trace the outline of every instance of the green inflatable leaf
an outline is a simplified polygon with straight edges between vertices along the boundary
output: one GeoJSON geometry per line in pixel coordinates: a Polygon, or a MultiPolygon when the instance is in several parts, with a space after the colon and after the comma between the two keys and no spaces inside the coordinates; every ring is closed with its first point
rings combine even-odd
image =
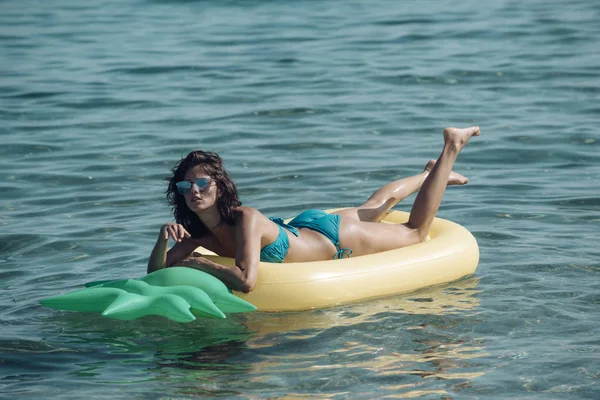
{"type": "Polygon", "coordinates": [[[111,318],[123,320],[130,320],[149,315],[157,315],[165,317],[177,322],[189,322],[196,319],[189,309],[189,305],[185,300],[178,296],[169,294],[157,296],[144,296],[130,293],[126,293],[118,298],[103,311],[101,315],[111,318]]]}
{"type": "Polygon", "coordinates": [[[225,318],[224,312],[229,313],[255,311],[256,307],[232,294],[220,280],[204,272],[185,267],[174,267],[157,271],[140,278],[109,281],[99,281],[87,283],[85,289],[42,300],[41,304],[48,307],[62,310],[92,312],[100,312],[104,316],[115,319],[130,320],[149,315],[162,316],[178,322],[189,322],[195,320],[195,316],[218,318],[225,318]]]}
{"type": "Polygon", "coordinates": [[[99,287],[95,288],[85,289],[42,300],[40,303],[45,306],[52,308],[70,311],[97,312],[101,312],[120,296],[127,293],[123,290],[115,288],[108,288],[99,287]]]}
{"type": "Polygon", "coordinates": [[[145,276],[139,279],[151,285],[156,286],[170,286],[187,285],[199,288],[206,292],[212,300],[223,312],[232,313],[255,311],[256,307],[248,302],[232,294],[222,281],[215,277],[206,273],[192,268],[184,267],[172,267],[159,270],[145,276]]]}
{"type": "Polygon", "coordinates": [[[218,318],[225,318],[224,314],[213,302],[207,293],[200,288],[189,286],[172,286],[168,287],[152,286],[141,280],[127,279],[119,281],[110,281],[103,284],[99,287],[106,288],[114,288],[121,289],[127,292],[145,296],[175,295],[187,301],[189,307],[202,311],[204,314],[218,318]]]}

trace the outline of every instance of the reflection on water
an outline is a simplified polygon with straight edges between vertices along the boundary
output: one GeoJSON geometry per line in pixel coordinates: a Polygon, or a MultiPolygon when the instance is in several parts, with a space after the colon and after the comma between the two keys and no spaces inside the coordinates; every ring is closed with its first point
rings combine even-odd
{"type": "Polygon", "coordinates": [[[111,383],[145,382],[156,390],[168,384],[172,393],[197,396],[242,396],[246,389],[261,387],[271,396],[299,396],[348,397],[347,387],[362,387],[360,396],[378,396],[383,393],[397,397],[439,392],[432,388],[431,380],[456,381],[457,387],[468,387],[471,380],[483,374],[480,369],[473,368],[473,360],[486,355],[482,341],[470,336],[468,326],[476,323],[478,278],[473,277],[449,285],[428,289],[403,297],[379,299],[330,309],[286,314],[253,313],[232,316],[225,320],[202,319],[189,324],[178,324],[159,317],[150,317],[128,322],[99,318],[95,315],[76,313],[63,313],[51,319],[45,329],[54,342],[50,346],[57,350],[52,357],[74,361],[66,374],[72,377],[96,376],[113,376],[116,370],[122,369],[120,381],[111,383]],[[94,353],[94,362],[89,364],[90,353],[94,353]],[[427,390],[418,389],[427,382],[427,390]],[[127,368],[134,364],[139,366],[133,370],[127,368]]]}
{"type": "Polygon", "coordinates": [[[395,313],[425,315],[444,315],[473,310],[479,305],[479,299],[475,296],[478,292],[476,288],[479,278],[474,276],[451,284],[426,289],[398,297],[388,297],[330,309],[318,310],[311,312],[285,313],[258,313],[250,315],[245,322],[249,329],[255,332],[260,336],[276,332],[289,332],[310,329],[325,329],[335,326],[353,325],[377,318],[384,313],[395,313]]]}
{"type": "MultiPolygon", "coordinates": [[[[431,388],[431,379],[456,381],[457,387],[469,387],[471,380],[484,374],[481,370],[473,368],[472,360],[488,355],[481,340],[473,338],[467,334],[458,336],[452,332],[462,325],[466,327],[475,323],[476,308],[479,304],[476,288],[479,278],[473,277],[453,284],[421,291],[405,297],[381,299],[333,309],[302,313],[274,314],[259,314],[247,318],[246,325],[258,334],[247,342],[248,352],[259,356],[253,367],[254,383],[264,382],[266,376],[278,376],[283,379],[306,381],[307,390],[304,396],[315,392],[328,392],[328,397],[353,395],[339,390],[351,386],[371,388],[364,392],[380,396],[382,392],[397,397],[409,397],[427,394],[441,394],[447,391],[418,390],[419,386],[426,384],[431,388]]],[[[302,391],[297,391],[294,395],[303,396],[302,391]]]]}

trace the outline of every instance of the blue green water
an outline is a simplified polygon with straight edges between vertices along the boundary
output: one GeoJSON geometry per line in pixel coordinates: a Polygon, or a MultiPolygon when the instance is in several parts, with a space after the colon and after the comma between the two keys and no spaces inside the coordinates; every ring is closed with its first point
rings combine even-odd
{"type": "MultiPolygon", "coordinates": [[[[391,397],[450,398],[593,399],[600,393],[600,253],[598,242],[600,208],[598,152],[600,148],[600,4],[596,0],[456,1],[283,1],[103,0],[93,1],[0,1],[0,397],[10,399],[85,398],[98,399],[226,397],[237,398],[376,398],[391,397]],[[480,242],[481,260],[474,278],[408,295],[309,312],[284,314],[252,314],[180,325],[157,317],[122,323],[93,315],[54,311],[38,305],[40,299],[80,287],[86,281],[141,276],[161,224],[171,220],[161,180],[180,156],[193,149],[218,150],[238,185],[243,202],[271,215],[289,217],[309,207],[329,208],[359,204],[383,183],[418,172],[441,150],[443,127],[475,125],[483,131],[461,154],[454,169],[471,179],[466,187],[449,187],[438,215],[466,226],[480,242]]],[[[397,208],[409,210],[413,196],[397,208]]]]}

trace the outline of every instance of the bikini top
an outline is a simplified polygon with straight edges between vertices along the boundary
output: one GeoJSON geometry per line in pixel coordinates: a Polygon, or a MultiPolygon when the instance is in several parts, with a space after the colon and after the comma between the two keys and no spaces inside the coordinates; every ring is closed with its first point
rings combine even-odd
{"type": "Polygon", "coordinates": [[[282,263],[286,256],[289,248],[289,240],[286,233],[283,228],[285,228],[298,237],[298,229],[284,223],[283,218],[274,218],[269,218],[279,226],[279,234],[276,240],[270,244],[262,248],[260,254],[260,258],[261,262],[282,263]]]}

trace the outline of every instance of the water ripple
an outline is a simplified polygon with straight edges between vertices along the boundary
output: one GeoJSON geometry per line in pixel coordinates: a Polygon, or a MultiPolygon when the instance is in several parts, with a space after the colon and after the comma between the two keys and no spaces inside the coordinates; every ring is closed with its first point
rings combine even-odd
{"type": "MultiPolygon", "coordinates": [[[[114,397],[126,391],[142,397],[220,396],[377,398],[384,397],[453,397],[468,398],[573,396],[592,399],[597,392],[598,278],[597,224],[600,219],[598,189],[598,93],[599,5],[593,0],[577,0],[565,7],[559,0],[487,3],[471,1],[410,3],[341,1],[291,3],[249,0],[217,2],[192,0],[76,3],[59,0],[52,2],[3,2],[0,71],[1,162],[0,309],[3,396],[35,398],[88,395],[80,383],[99,385],[104,397],[114,397]],[[481,125],[483,134],[462,152],[454,168],[470,178],[468,186],[448,188],[438,214],[465,225],[479,241],[481,260],[477,278],[405,296],[303,313],[250,315],[182,326],[152,318],[129,322],[107,320],[94,315],[55,312],[38,306],[38,299],[80,287],[85,281],[142,275],[160,225],[172,219],[165,201],[163,177],[180,157],[194,148],[219,151],[245,202],[270,215],[291,216],[307,207],[326,208],[359,204],[387,182],[417,173],[441,151],[443,126],[481,125]]],[[[409,211],[414,195],[397,207],[409,211]]]]}

